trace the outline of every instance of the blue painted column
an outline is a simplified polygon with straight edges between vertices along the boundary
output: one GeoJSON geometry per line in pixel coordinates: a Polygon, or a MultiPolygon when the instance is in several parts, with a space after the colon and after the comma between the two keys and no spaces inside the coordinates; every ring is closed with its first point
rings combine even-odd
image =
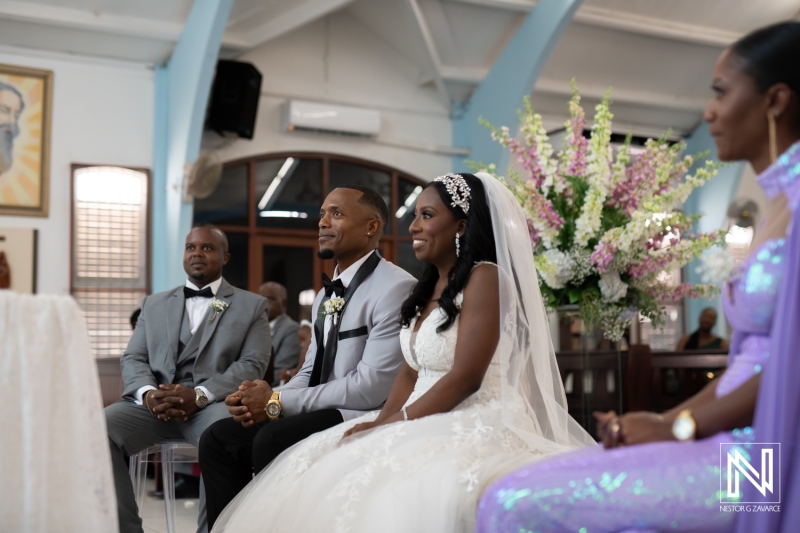
{"type": "MultiPolygon", "coordinates": [[[[704,217],[696,224],[695,232],[708,232],[723,227],[726,221],[727,208],[734,199],[738,190],[740,181],[745,168],[745,163],[740,162],[725,165],[719,170],[719,174],[703,186],[692,193],[684,205],[684,211],[688,214],[704,213],[704,217]]],[[[726,323],[722,309],[719,296],[712,298],[686,299],[686,334],[697,329],[700,314],[705,307],[717,308],[718,320],[713,332],[723,338],[727,334],[726,323]]],[[[709,132],[708,125],[704,121],[687,140],[687,153],[692,154],[708,150],[709,154],[708,159],[718,161],[716,147],[709,132]]],[[[701,283],[700,277],[695,271],[701,262],[695,261],[687,265],[685,272],[686,282],[701,283]]],[[[694,171],[698,166],[703,164],[704,160],[699,162],[690,172],[694,171]]]]}
{"type": "Polygon", "coordinates": [[[176,48],[167,64],[156,68],[155,77],[155,118],[153,187],[152,272],[153,292],[158,292],[182,284],[186,277],[182,267],[183,243],[192,223],[192,204],[182,202],[182,194],[185,164],[194,162],[198,158],[205,113],[214,71],[223,34],[234,0],[196,0],[193,5],[176,48]]]}
{"type": "Polygon", "coordinates": [[[452,145],[469,147],[471,151],[469,158],[454,156],[453,171],[465,170],[465,159],[480,161],[487,164],[496,163],[499,172],[504,173],[509,162],[509,154],[507,150],[492,140],[488,131],[477,122],[481,116],[496,126],[507,126],[514,132],[518,124],[517,109],[521,108],[523,97],[530,94],[555,45],[584,0],[540,0],[536,5],[473,94],[462,116],[453,120],[452,145]]]}

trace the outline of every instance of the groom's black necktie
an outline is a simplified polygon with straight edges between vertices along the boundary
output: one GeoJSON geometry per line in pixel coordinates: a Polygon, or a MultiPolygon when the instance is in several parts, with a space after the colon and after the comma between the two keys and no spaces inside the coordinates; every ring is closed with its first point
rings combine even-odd
{"type": "Polygon", "coordinates": [[[318,316],[314,326],[315,338],[317,346],[316,354],[309,383],[309,388],[327,382],[334,365],[338,344],[338,331],[342,321],[342,316],[350,299],[358,287],[375,269],[381,260],[380,253],[376,249],[361,266],[346,289],[339,278],[331,282],[327,275],[323,274],[323,285],[326,279],[333,287],[329,293],[327,284],[325,288],[326,295],[319,304],[321,309],[334,291],[345,300],[344,305],[339,313],[337,323],[331,325],[326,342],[323,343],[325,316],[318,316]]]}

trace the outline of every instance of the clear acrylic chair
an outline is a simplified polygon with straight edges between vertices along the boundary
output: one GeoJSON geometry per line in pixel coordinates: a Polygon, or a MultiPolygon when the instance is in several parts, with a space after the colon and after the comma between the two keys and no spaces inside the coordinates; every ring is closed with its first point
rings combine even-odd
{"type": "Polygon", "coordinates": [[[184,440],[174,440],[164,442],[151,446],[135,455],[130,457],[129,471],[132,482],[137,506],[141,514],[145,495],[147,462],[151,462],[150,454],[159,454],[162,467],[162,477],[167,529],[168,533],[176,533],[175,519],[176,513],[176,505],[174,489],[174,463],[193,463],[198,462],[198,449],[184,440]]]}

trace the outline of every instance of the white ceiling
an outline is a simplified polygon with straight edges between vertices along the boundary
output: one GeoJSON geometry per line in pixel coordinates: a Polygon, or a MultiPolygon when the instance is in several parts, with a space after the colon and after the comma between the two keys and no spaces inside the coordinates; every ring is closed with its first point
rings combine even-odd
{"type": "MultiPolygon", "coordinates": [[[[617,126],[644,134],[654,134],[670,126],[679,134],[691,131],[698,122],[709,92],[708,85],[713,64],[722,49],[743,34],[763,25],[800,16],[800,0],[586,0],[553,52],[532,95],[533,106],[544,115],[547,127],[557,127],[565,117],[570,78],[576,77],[588,110],[611,85],[617,126]]],[[[235,0],[223,40],[222,57],[234,57],[331,13],[343,10],[426,73],[416,82],[437,88],[444,109],[464,101],[491,67],[529,11],[535,7],[536,0],[235,0]]],[[[0,46],[11,46],[150,63],[165,61],[174,50],[193,0],[0,0],[0,46]]]]}

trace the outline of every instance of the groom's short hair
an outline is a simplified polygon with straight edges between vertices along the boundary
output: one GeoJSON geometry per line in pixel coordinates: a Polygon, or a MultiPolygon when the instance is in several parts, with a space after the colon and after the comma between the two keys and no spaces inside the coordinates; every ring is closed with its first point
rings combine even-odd
{"type": "Polygon", "coordinates": [[[388,209],[385,200],[374,190],[365,186],[355,185],[346,185],[340,188],[345,188],[355,190],[361,192],[362,196],[359,198],[358,202],[371,208],[382,222],[382,231],[385,232],[388,223],[389,217],[388,209]]]}

